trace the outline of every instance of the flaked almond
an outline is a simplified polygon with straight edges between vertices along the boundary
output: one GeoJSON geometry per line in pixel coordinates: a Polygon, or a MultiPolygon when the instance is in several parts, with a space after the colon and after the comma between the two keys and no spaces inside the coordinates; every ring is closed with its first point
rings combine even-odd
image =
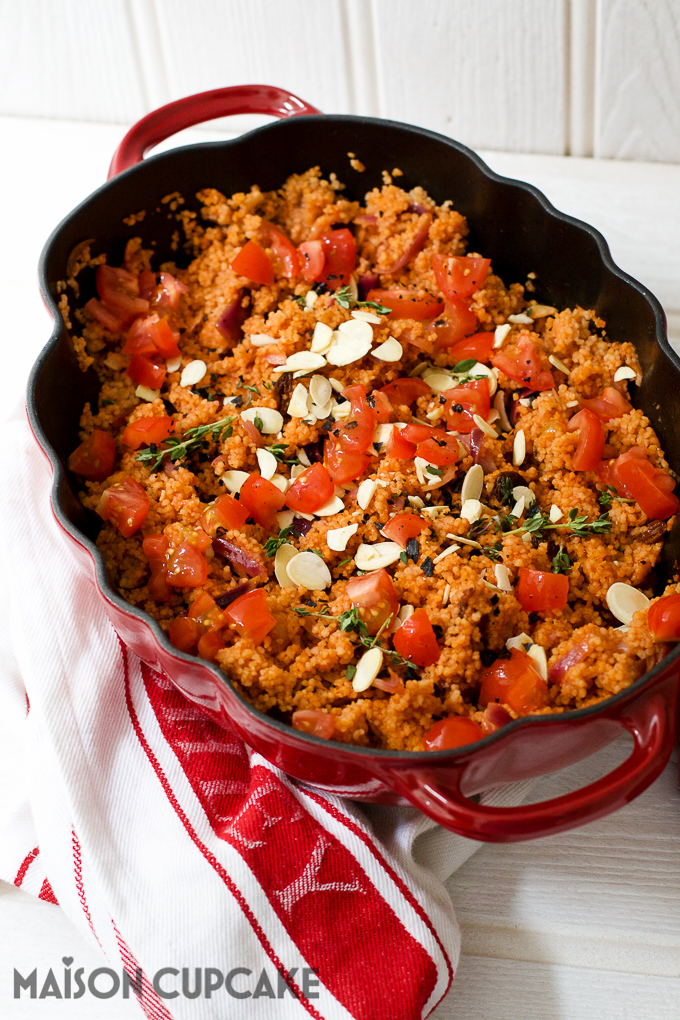
{"type": "Polygon", "coordinates": [[[275,434],[281,431],[283,427],[284,421],[283,417],[279,411],[265,406],[254,406],[242,411],[240,415],[241,419],[253,423],[262,434],[275,434]]]}
{"type": "Polygon", "coordinates": [[[395,338],[389,337],[387,340],[373,349],[372,355],[379,360],[390,363],[400,361],[403,356],[403,349],[401,344],[395,338]]]}
{"type": "Polygon", "coordinates": [[[312,403],[310,410],[310,414],[317,420],[325,420],[331,415],[333,408],[333,401],[329,399],[324,405],[319,405],[316,403],[312,403]]]}
{"type": "Polygon", "coordinates": [[[510,512],[510,516],[514,517],[518,519],[521,517],[524,512],[525,508],[525,500],[524,496],[520,496],[520,498],[516,500],[515,504],[510,512]]]}
{"type": "Polygon", "coordinates": [[[288,561],[286,568],[288,576],[295,586],[301,586],[311,591],[322,590],[329,586],[332,582],[330,570],[322,558],[312,551],[303,551],[298,553],[288,561]]]}
{"type": "Polygon", "coordinates": [[[494,348],[500,348],[511,329],[511,325],[505,324],[496,327],[494,334],[494,348]]]}
{"type": "Polygon", "coordinates": [[[291,510],[286,509],[277,513],[277,521],[279,529],[281,530],[292,525],[296,514],[291,510]]]}
{"type": "Polygon", "coordinates": [[[508,322],[515,324],[529,324],[533,323],[533,319],[528,315],[524,313],[520,313],[508,316],[508,322]]]}
{"type": "Polygon", "coordinates": [[[441,552],[432,560],[435,565],[445,558],[454,553],[460,549],[460,545],[454,544],[445,549],[441,552]]]}
{"type": "Polygon", "coordinates": [[[315,517],[326,517],[341,513],[345,509],[344,502],[337,496],[335,495],[330,498],[330,500],[319,509],[313,512],[315,517]]]}
{"type": "Polygon", "coordinates": [[[559,359],[555,356],[551,354],[548,358],[549,362],[559,371],[566,375],[568,378],[571,370],[559,359]]]}
{"type": "Polygon", "coordinates": [[[497,587],[502,591],[508,592],[512,591],[512,586],[510,582],[509,570],[505,565],[501,563],[494,564],[494,571],[497,587]]]}
{"type": "Polygon", "coordinates": [[[473,377],[476,376],[483,376],[488,379],[490,396],[493,396],[496,392],[498,384],[497,376],[494,370],[488,366],[478,361],[470,370],[469,375],[473,377]]]}
{"type": "Polygon", "coordinates": [[[557,315],[558,311],[555,307],[541,304],[532,304],[526,310],[528,315],[532,320],[549,316],[557,315]]]}
{"type": "Polygon", "coordinates": [[[549,517],[551,523],[556,523],[563,515],[562,511],[557,505],[553,504],[550,506],[549,517]]]}
{"type": "Polygon", "coordinates": [[[467,472],[461,488],[461,501],[464,502],[471,499],[475,500],[479,500],[483,490],[484,476],[484,470],[480,464],[474,464],[467,472]]]}
{"type": "Polygon", "coordinates": [[[294,373],[299,371],[303,374],[324,367],[326,363],[326,359],[319,353],[315,353],[311,351],[301,351],[287,357],[285,365],[273,367],[273,373],[293,372],[294,373]]]}
{"type": "MultiPolygon", "coordinates": [[[[372,343],[372,335],[370,340],[358,340],[346,333],[335,332],[331,347],[327,350],[327,359],[328,363],[339,367],[351,364],[362,359],[370,350],[372,343]]],[[[370,330],[369,324],[363,323],[366,327],[370,330]]],[[[359,325],[358,320],[351,320],[359,325]]]]}
{"type": "Polygon", "coordinates": [[[155,390],[140,384],[137,387],[134,394],[139,398],[148,402],[152,402],[160,397],[160,390],[155,390]]]}
{"type": "Polygon", "coordinates": [[[302,383],[298,383],[293,391],[287,410],[289,416],[297,418],[304,418],[308,412],[308,392],[306,388],[302,383]]]}
{"type": "Polygon", "coordinates": [[[456,385],[456,379],[450,374],[440,371],[429,371],[422,374],[423,381],[436,393],[443,393],[456,385]]]}
{"type": "Polygon", "coordinates": [[[381,447],[388,443],[392,435],[393,427],[393,423],[383,423],[376,426],[374,430],[373,442],[374,446],[381,447]]]}
{"type": "Polygon", "coordinates": [[[276,578],[280,586],[284,588],[294,588],[298,586],[291,580],[287,572],[287,566],[291,559],[298,555],[298,550],[291,544],[285,543],[280,546],[275,555],[274,570],[276,578]]]}
{"type": "Polygon", "coordinates": [[[628,379],[636,379],[636,372],[631,368],[627,366],[621,366],[616,371],[613,378],[614,382],[619,382],[628,379]]]}
{"type": "Polygon", "coordinates": [[[315,291],[310,289],[305,296],[304,302],[305,308],[310,309],[315,305],[319,295],[315,291]]]}
{"type": "Polygon", "coordinates": [[[269,481],[279,489],[284,495],[288,490],[292,483],[284,476],[280,474],[274,474],[269,481]]]}
{"type": "Polygon", "coordinates": [[[491,438],[496,439],[498,438],[498,434],[494,428],[489,424],[478,414],[473,414],[473,420],[477,426],[477,427],[481,429],[483,433],[491,438]]]}
{"type": "Polygon", "coordinates": [[[326,540],[329,548],[335,551],[344,551],[349,541],[356,533],[359,526],[357,522],[337,529],[329,529],[326,533],[326,540]]]}
{"type": "Polygon", "coordinates": [[[271,344],[278,343],[278,340],[266,334],[251,334],[249,338],[252,345],[257,346],[265,346],[271,344]]]}
{"type": "Polygon", "coordinates": [[[207,367],[205,362],[199,359],[190,361],[185,367],[180,378],[180,386],[187,387],[195,385],[203,379],[206,373],[207,367]]]}
{"type": "Polygon", "coordinates": [[[179,370],[182,360],[181,355],[167,360],[166,363],[167,373],[173,373],[179,370]]]}
{"type": "Polygon", "coordinates": [[[334,390],[338,393],[342,393],[342,390],[345,388],[345,384],[339,380],[329,376],[329,382],[334,390]]]}
{"type": "Polygon", "coordinates": [[[424,507],[424,503],[422,499],[418,496],[413,495],[407,497],[410,504],[417,508],[421,508],[424,507]]]}
{"type": "Polygon", "coordinates": [[[299,447],[297,451],[297,457],[300,463],[307,467],[311,467],[311,462],[306,452],[303,447],[299,447]]]}
{"type": "Polygon", "coordinates": [[[351,311],[351,316],[356,319],[365,321],[366,322],[379,325],[381,321],[380,317],[373,312],[363,309],[355,309],[351,311]]]}
{"type": "Polygon", "coordinates": [[[534,492],[527,486],[523,485],[519,485],[514,487],[513,488],[512,493],[513,497],[516,501],[523,497],[526,508],[531,505],[532,505],[535,500],[534,492]]]}
{"type": "Polygon", "coordinates": [[[398,560],[402,550],[398,543],[386,541],[371,545],[365,544],[360,545],[354,557],[357,568],[366,571],[377,570],[390,565],[398,560]]]}
{"type": "Polygon", "coordinates": [[[522,429],[518,429],[515,436],[513,446],[513,466],[518,467],[524,462],[526,454],[526,440],[524,431],[522,429]]]}
{"type": "Polygon", "coordinates": [[[318,374],[314,374],[310,380],[309,391],[313,401],[317,405],[322,406],[329,402],[332,396],[332,387],[330,382],[325,376],[318,374]]]}
{"type": "Polygon", "coordinates": [[[371,479],[365,479],[359,486],[357,492],[357,502],[362,510],[366,510],[368,507],[377,489],[377,484],[375,480],[371,479]]]}
{"type": "Polygon", "coordinates": [[[290,476],[291,480],[294,480],[306,471],[306,466],[302,464],[297,464],[291,466],[290,476]]]}
{"type": "Polygon", "coordinates": [[[383,663],[383,651],[376,646],[366,651],[357,665],[355,674],[352,681],[352,687],[355,692],[360,693],[368,689],[381,671],[383,663]]]}
{"type": "Polygon", "coordinates": [[[395,618],[393,630],[398,630],[408,618],[415,612],[415,608],[409,604],[405,604],[400,608],[396,618],[395,618]]]}
{"type": "Polygon", "coordinates": [[[225,485],[229,492],[234,493],[239,492],[242,486],[249,476],[248,472],[236,470],[227,470],[221,476],[221,480],[225,485]]]}
{"type": "Polygon", "coordinates": [[[333,401],[331,405],[331,413],[334,419],[341,419],[350,416],[351,412],[351,405],[350,401],[345,401],[341,403],[333,401]]]}
{"type": "Polygon", "coordinates": [[[333,330],[323,322],[317,322],[315,328],[310,347],[311,352],[319,354],[324,354],[326,350],[330,347],[333,337],[333,330]]]}
{"type": "Polygon", "coordinates": [[[370,324],[364,320],[354,318],[340,324],[336,329],[341,335],[361,344],[371,344],[373,340],[373,331],[370,324]]]}
{"type": "Polygon", "coordinates": [[[536,666],[540,676],[546,682],[548,678],[548,669],[546,652],[540,644],[533,643],[527,654],[533,661],[536,666]]]}
{"type": "Polygon", "coordinates": [[[472,523],[479,519],[482,515],[482,505],[480,501],[476,499],[469,499],[462,503],[460,514],[460,516],[472,523]]]}
{"type": "Polygon", "coordinates": [[[515,649],[521,651],[527,652],[533,643],[532,638],[523,632],[518,635],[508,639],[506,642],[506,648],[511,651],[515,649]]]}
{"type": "Polygon", "coordinates": [[[622,582],[616,582],[609,587],[606,597],[608,607],[613,615],[622,623],[626,625],[631,624],[634,613],[644,610],[649,606],[650,602],[646,595],[632,586],[622,582]]]}
{"type": "Polygon", "coordinates": [[[276,457],[269,451],[265,449],[257,449],[256,454],[261,475],[264,479],[271,479],[277,470],[278,464],[276,457]]]}

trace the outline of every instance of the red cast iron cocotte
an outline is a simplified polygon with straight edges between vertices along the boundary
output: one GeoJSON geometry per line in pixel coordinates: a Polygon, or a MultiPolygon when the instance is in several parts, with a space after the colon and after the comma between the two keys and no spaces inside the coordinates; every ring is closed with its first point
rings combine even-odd
{"type": "MultiPolygon", "coordinates": [[[[470,223],[470,249],[492,258],[494,269],[508,284],[536,272],[537,298],[554,306],[595,308],[606,321],[608,336],[635,344],[643,370],[643,382],[633,397],[649,418],[676,470],[675,451],[680,450],[680,416],[673,412],[680,386],[680,364],[666,340],[664,314],[654,295],[615,266],[603,237],[592,227],[556,211],[534,187],[497,176],[468,148],[433,132],[393,122],[353,116],[325,115],[281,89],[253,85],[217,90],[178,101],[147,116],[129,132],[114,157],[109,181],[65,219],[46,244],[40,267],[41,290],[55,321],[54,333],[33,369],[28,390],[28,414],[34,434],[53,467],[52,509],[83,569],[88,573],[120,637],[148,664],[167,673],[185,696],[291,776],[316,787],[357,799],[390,803],[410,802],[447,828],[480,841],[517,841],[553,834],[601,817],[635,798],[659,775],[670,755],[675,733],[680,645],[629,688],[595,706],[562,714],[520,719],[466,748],[435,752],[408,753],[348,746],[306,735],[253,709],[215,665],[173,649],[157,622],[119,597],[107,577],[104,561],[94,542],[101,522],[79,504],[77,480],[66,470],[67,457],[78,444],[79,417],[85,401],[96,403],[98,386],[94,371],[80,372],[57,307],[57,282],[66,278],[68,255],[79,242],[93,237],[92,254],[106,253],[110,265],[120,265],[127,239],[141,235],[145,246],[154,246],[158,263],[183,256],[170,247],[175,226],[160,198],[178,190],[189,208],[198,208],[196,192],[209,186],[229,195],[257,184],[264,190],[279,188],[289,175],[320,164],[323,173],[338,172],[353,199],[382,184],[382,169],[401,168],[400,186],[407,190],[421,184],[439,204],[449,198],[470,223]],[[548,801],[509,809],[478,804],[473,796],[495,785],[539,776],[581,760],[615,739],[623,730],[633,735],[633,751],[621,766],[584,788],[548,801]],[[182,128],[220,116],[246,112],[267,113],[283,119],[232,140],[183,147],[142,160],[149,148],[182,128]],[[144,220],[126,228],[122,217],[146,209],[144,220]],[[367,169],[361,174],[349,165],[348,152],[355,152],[367,169]]],[[[672,529],[657,572],[659,585],[676,572],[679,528],[672,529]]],[[[80,275],[81,303],[95,294],[93,271],[80,275]]]]}

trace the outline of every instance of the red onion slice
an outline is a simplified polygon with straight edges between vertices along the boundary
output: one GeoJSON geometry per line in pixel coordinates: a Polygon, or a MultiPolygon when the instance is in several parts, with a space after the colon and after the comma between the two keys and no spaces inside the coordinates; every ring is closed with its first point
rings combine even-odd
{"type": "Polygon", "coordinates": [[[220,609],[224,609],[237,599],[251,590],[252,584],[249,580],[240,583],[230,590],[216,597],[215,601],[220,609]]]}
{"type": "Polygon", "coordinates": [[[220,316],[216,323],[216,327],[221,334],[227,339],[236,342],[242,340],[242,331],[241,327],[247,316],[247,310],[241,306],[241,293],[239,293],[237,299],[230,303],[220,316]]]}
{"type": "Polygon", "coordinates": [[[254,555],[231,540],[221,537],[215,537],[212,542],[212,546],[215,553],[225,558],[232,566],[243,571],[251,577],[257,576],[266,572],[263,563],[254,555]]]}
{"type": "Polygon", "coordinates": [[[584,660],[590,652],[590,638],[583,638],[566,653],[555,661],[550,667],[548,673],[548,678],[551,683],[558,683],[565,675],[568,669],[584,660]]]}
{"type": "Polygon", "coordinates": [[[393,275],[406,266],[424,246],[428,238],[429,231],[432,221],[431,215],[427,215],[425,222],[421,225],[414,238],[399,258],[390,266],[381,271],[385,274],[393,275]]]}
{"type": "Polygon", "coordinates": [[[359,296],[360,300],[365,301],[370,291],[379,287],[379,278],[377,274],[367,274],[360,277],[357,282],[359,296]]]}

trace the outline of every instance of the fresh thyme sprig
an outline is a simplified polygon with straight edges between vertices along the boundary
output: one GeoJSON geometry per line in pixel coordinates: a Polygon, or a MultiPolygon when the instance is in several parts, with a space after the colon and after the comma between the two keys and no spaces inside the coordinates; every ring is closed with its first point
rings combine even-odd
{"type": "Polygon", "coordinates": [[[277,537],[270,536],[263,545],[263,551],[267,557],[274,557],[279,548],[285,543],[292,530],[292,525],[291,525],[280,530],[277,537]]]}
{"type": "Polygon", "coordinates": [[[578,510],[572,508],[568,513],[568,518],[566,522],[551,523],[549,517],[541,512],[536,513],[525,521],[524,525],[506,532],[507,535],[514,534],[527,533],[539,535],[546,530],[554,530],[565,528],[578,537],[585,537],[596,534],[612,533],[612,521],[606,513],[593,521],[589,521],[587,515],[583,514],[579,515],[578,510]]]}
{"type": "Polygon", "coordinates": [[[284,443],[278,443],[264,448],[275,457],[277,461],[284,464],[293,465],[300,463],[297,457],[287,458],[285,456],[285,452],[288,448],[288,444],[284,443]]]}
{"type": "Polygon", "coordinates": [[[145,463],[149,463],[151,472],[156,471],[166,456],[173,461],[181,460],[196,449],[206,440],[218,441],[222,438],[231,435],[231,426],[236,419],[231,416],[211,424],[199,426],[188,430],[181,439],[177,437],[171,437],[167,439],[159,446],[154,444],[136,454],[136,460],[145,463]]]}
{"type": "Polygon", "coordinates": [[[609,485],[605,485],[598,496],[598,503],[607,510],[611,508],[613,500],[623,503],[633,504],[635,500],[622,497],[619,496],[616,487],[609,485]]]}
{"type": "Polygon", "coordinates": [[[571,565],[569,557],[565,551],[563,545],[560,545],[560,548],[552,560],[552,572],[558,574],[563,573],[567,573],[571,565]]]}
{"type": "Polygon", "coordinates": [[[391,308],[384,306],[378,302],[372,301],[365,301],[355,300],[352,296],[349,286],[345,286],[338,289],[335,293],[335,298],[339,306],[345,309],[349,309],[352,305],[361,308],[368,308],[373,310],[380,314],[388,315],[391,311],[391,308]]]}
{"type": "Polygon", "coordinates": [[[368,648],[379,647],[384,654],[389,657],[392,665],[410,667],[414,666],[410,659],[406,659],[397,652],[378,643],[381,636],[391,623],[394,615],[390,614],[380,627],[375,636],[369,636],[365,623],[360,619],[359,607],[353,606],[348,610],[337,616],[331,615],[326,607],[319,613],[312,612],[302,606],[292,607],[295,613],[304,617],[314,617],[337,621],[340,631],[355,633],[362,645],[368,648]]]}

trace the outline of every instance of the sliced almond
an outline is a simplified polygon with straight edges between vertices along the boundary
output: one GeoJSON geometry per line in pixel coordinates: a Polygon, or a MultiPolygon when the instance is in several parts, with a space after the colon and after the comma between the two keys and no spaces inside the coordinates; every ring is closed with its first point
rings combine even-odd
{"type": "Polygon", "coordinates": [[[631,368],[627,366],[621,366],[616,371],[613,378],[614,383],[628,379],[636,379],[636,372],[631,368]]]}
{"type": "Polygon", "coordinates": [[[281,530],[292,525],[296,514],[290,510],[284,510],[277,513],[277,521],[279,529],[281,530]]]}
{"type": "Polygon", "coordinates": [[[310,347],[311,352],[319,354],[324,354],[326,350],[330,347],[333,337],[333,330],[323,322],[317,322],[315,328],[310,347]]]}
{"type": "Polygon", "coordinates": [[[414,459],[414,466],[419,483],[424,486],[427,482],[424,474],[424,470],[428,462],[420,457],[416,456],[414,459]]]}
{"type": "Polygon", "coordinates": [[[305,308],[310,309],[315,305],[319,295],[312,289],[310,289],[305,296],[304,302],[305,308]]]}
{"type": "Polygon", "coordinates": [[[568,377],[571,370],[559,359],[553,355],[549,355],[549,361],[556,369],[564,374],[568,377]]]}
{"type": "Polygon", "coordinates": [[[513,446],[513,465],[518,468],[524,462],[526,454],[526,441],[523,429],[518,429],[515,436],[513,446]]]}
{"type": "Polygon", "coordinates": [[[345,508],[344,503],[340,497],[333,495],[330,500],[314,513],[314,517],[328,517],[342,512],[345,508]]]}
{"type": "Polygon", "coordinates": [[[355,692],[360,693],[368,689],[381,671],[383,663],[383,652],[379,647],[375,646],[365,652],[358,664],[352,682],[352,687],[355,692]]]}
{"type": "Polygon", "coordinates": [[[459,550],[461,546],[454,544],[445,549],[441,552],[432,560],[435,565],[445,558],[459,550]]]}
{"type": "Polygon", "coordinates": [[[528,655],[532,658],[542,679],[547,682],[548,676],[548,671],[547,658],[545,650],[541,645],[534,643],[528,651],[528,655]]]}
{"type": "Polygon", "coordinates": [[[311,463],[307,454],[303,446],[297,449],[297,455],[299,462],[306,467],[310,467],[311,463]]]}
{"type": "Polygon", "coordinates": [[[451,586],[448,582],[445,587],[442,599],[442,604],[444,607],[447,603],[450,595],[451,586]]]}
{"type": "Polygon", "coordinates": [[[389,337],[386,341],[376,347],[372,351],[372,356],[382,361],[390,363],[400,361],[403,356],[403,347],[396,338],[389,337]]]}
{"type": "Polygon", "coordinates": [[[377,482],[372,479],[366,479],[359,485],[357,492],[357,502],[362,510],[366,510],[368,507],[377,489],[377,482]]]}
{"type": "Polygon", "coordinates": [[[494,428],[489,424],[478,414],[473,414],[473,420],[477,426],[477,427],[481,429],[483,433],[491,438],[496,439],[498,438],[498,434],[494,428]]]}
{"type": "Polygon", "coordinates": [[[511,326],[507,324],[504,324],[496,327],[494,334],[494,348],[500,348],[508,334],[511,330],[511,326]]]}
{"type": "Polygon", "coordinates": [[[338,529],[329,529],[326,533],[326,540],[329,548],[335,551],[344,551],[349,541],[356,533],[359,527],[358,522],[338,529]]]}
{"type": "Polygon", "coordinates": [[[173,373],[179,370],[182,360],[181,355],[167,360],[166,363],[167,373],[173,373]]]}
{"type": "Polygon", "coordinates": [[[469,499],[462,503],[460,514],[460,516],[472,523],[479,519],[482,515],[482,505],[480,501],[476,499],[469,499]]]}
{"type": "Polygon", "coordinates": [[[333,390],[330,382],[324,375],[314,374],[310,380],[309,391],[314,402],[321,407],[331,400],[333,390]]]}
{"type": "Polygon", "coordinates": [[[405,604],[400,609],[394,622],[393,630],[398,630],[408,618],[415,612],[415,608],[411,605],[405,604]]]}
{"type": "Polygon", "coordinates": [[[370,324],[364,320],[354,318],[340,324],[337,328],[338,332],[344,337],[347,337],[356,342],[362,344],[368,343],[370,345],[373,341],[373,331],[370,324]]]}
{"type": "Polygon", "coordinates": [[[331,415],[333,408],[333,401],[328,399],[328,402],[321,406],[315,403],[312,403],[310,413],[314,416],[316,420],[325,420],[331,415]]]}
{"type": "Polygon", "coordinates": [[[381,323],[381,319],[373,312],[363,309],[355,309],[351,311],[351,316],[356,319],[362,320],[366,322],[379,325],[381,323]]]}
{"type": "Polygon", "coordinates": [[[515,324],[529,324],[533,323],[533,319],[528,315],[524,313],[519,313],[517,314],[508,316],[508,322],[515,324]]]}
{"type": "Polygon", "coordinates": [[[331,407],[331,413],[334,419],[340,419],[350,416],[351,412],[351,405],[350,401],[345,401],[340,403],[333,401],[331,407]]]}
{"type": "Polygon", "coordinates": [[[447,538],[454,538],[458,542],[473,548],[479,549],[483,548],[481,544],[474,540],[452,534],[447,534],[447,538]]]}
{"type": "Polygon", "coordinates": [[[207,367],[205,362],[199,359],[190,361],[185,367],[180,378],[180,386],[185,387],[192,386],[201,381],[206,373],[207,367]]]}
{"type": "Polygon", "coordinates": [[[288,490],[292,483],[284,476],[280,474],[274,474],[269,481],[277,487],[284,495],[288,490]]]}
{"type": "Polygon", "coordinates": [[[249,338],[252,345],[257,346],[263,346],[278,343],[278,340],[266,334],[250,334],[249,338]]]}
{"type": "Polygon", "coordinates": [[[284,421],[283,417],[279,411],[268,407],[260,406],[254,406],[242,411],[240,415],[241,419],[255,424],[259,431],[263,434],[275,434],[281,431],[283,427],[284,421]]]}
{"type": "MultiPolygon", "coordinates": [[[[328,363],[339,367],[351,364],[362,359],[370,350],[373,339],[364,341],[355,338],[346,333],[335,332],[331,347],[327,352],[327,359],[328,363]]],[[[358,325],[360,324],[358,320],[350,320],[358,325]]],[[[370,330],[369,324],[363,323],[366,327],[370,330]]]]}
{"type": "Polygon", "coordinates": [[[305,465],[300,463],[292,466],[291,468],[290,477],[293,481],[306,471],[307,469],[305,465]]]}
{"type": "Polygon", "coordinates": [[[393,427],[393,423],[382,423],[384,424],[379,424],[375,427],[373,441],[374,446],[378,446],[382,447],[388,443],[392,435],[393,427]]]}
{"type": "Polygon", "coordinates": [[[329,376],[329,381],[332,387],[337,393],[342,393],[343,388],[346,388],[344,383],[339,380],[329,376]]]}
{"type": "Polygon", "coordinates": [[[354,557],[358,569],[366,571],[377,570],[390,565],[398,560],[402,551],[401,547],[396,543],[387,541],[370,545],[361,543],[354,557]]]}
{"type": "Polygon", "coordinates": [[[160,396],[160,390],[155,390],[140,384],[137,387],[134,394],[139,398],[151,403],[160,396]]]}
{"type": "Polygon", "coordinates": [[[616,582],[610,586],[607,592],[606,601],[611,613],[623,624],[627,625],[631,624],[634,613],[645,610],[651,602],[644,593],[630,585],[622,582],[616,582]]]}
{"type": "Polygon", "coordinates": [[[531,319],[543,318],[549,316],[559,314],[556,307],[539,304],[533,304],[527,308],[527,313],[531,319]]]}
{"type": "Polygon", "coordinates": [[[510,638],[506,641],[506,648],[511,651],[515,649],[521,651],[528,652],[533,643],[532,638],[524,632],[514,637],[510,638]]]}
{"type": "Polygon", "coordinates": [[[295,588],[297,586],[290,578],[287,572],[287,566],[291,559],[298,555],[298,550],[292,544],[284,543],[276,552],[274,564],[274,570],[277,581],[282,588],[295,588]]]}
{"type": "Polygon", "coordinates": [[[298,553],[288,561],[286,568],[288,576],[295,586],[301,586],[313,591],[326,589],[332,582],[331,572],[322,558],[312,551],[303,551],[298,553]]]}
{"type": "Polygon", "coordinates": [[[505,400],[505,396],[502,390],[499,390],[494,397],[494,409],[498,412],[500,425],[503,432],[511,432],[512,426],[507,415],[505,400]]]}
{"type": "Polygon", "coordinates": [[[484,471],[480,464],[474,464],[467,472],[461,488],[461,501],[464,502],[471,499],[475,500],[479,500],[483,490],[484,476],[484,471]]]}
{"type": "Polygon", "coordinates": [[[422,377],[424,382],[436,393],[443,393],[456,385],[456,379],[450,374],[440,371],[429,371],[424,373],[422,377]]]}
{"type": "Polygon", "coordinates": [[[225,485],[229,492],[234,493],[239,492],[242,486],[249,476],[248,472],[236,470],[227,470],[221,476],[221,480],[225,485]]]}
{"type": "Polygon", "coordinates": [[[269,451],[265,449],[257,449],[256,454],[261,475],[264,479],[271,479],[277,470],[278,462],[275,456],[269,451]]]}
{"type": "Polygon", "coordinates": [[[423,500],[418,496],[407,496],[409,503],[417,508],[423,508],[424,506],[423,500]]]}
{"type": "Polygon", "coordinates": [[[300,351],[288,357],[284,366],[277,366],[273,369],[273,373],[294,372],[300,372],[304,374],[325,366],[326,360],[322,354],[309,351],[300,351]]]}
{"type": "Polygon", "coordinates": [[[494,564],[494,571],[497,587],[502,591],[508,592],[512,591],[512,586],[510,582],[509,570],[505,565],[501,563],[494,564]]]}
{"type": "Polygon", "coordinates": [[[509,515],[518,519],[521,517],[524,512],[525,508],[525,499],[522,495],[515,503],[509,515]]]}
{"type": "Polygon", "coordinates": [[[551,523],[556,523],[563,515],[562,511],[557,505],[553,504],[550,506],[549,517],[551,523]]]}
{"type": "Polygon", "coordinates": [[[519,485],[512,488],[513,499],[518,500],[524,497],[524,503],[526,507],[532,505],[535,500],[534,492],[527,486],[523,485],[519,485]]]}
{"type": "Polygon", "coordinates": [[[308,412],[308,392],[306,388],[302,383],[298,383],[293,391],[287,410],[289,416],[297,418],[304,418],[308,412]]]}
{"type": "Polygon", "coordinates": [[[530,532],[526,532],[521,535],[521,540],[526,544],[527,544],[531,543],[532,539],[532,535],[530,532]]]}
{"type": "Polygon", "coordinates": [[[490,396],[493,396],[496,392],[498,384],[498,379],[493,369],[482,363],[478,362],[470,369],[469,376],[483,376],[488,379],[490,396]]]}

